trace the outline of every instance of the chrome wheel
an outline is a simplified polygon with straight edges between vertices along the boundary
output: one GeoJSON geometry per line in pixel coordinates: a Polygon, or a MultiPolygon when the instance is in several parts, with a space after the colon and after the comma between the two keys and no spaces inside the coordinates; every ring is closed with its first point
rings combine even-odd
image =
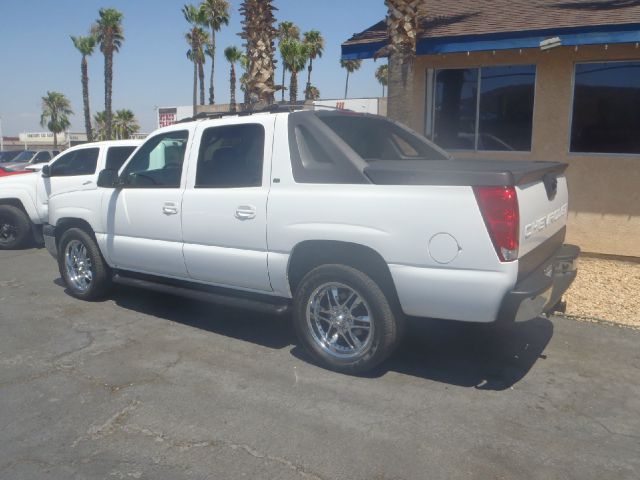
{"type": "Polygon", "coordinates": [[[68,279],[74,289],[82,293],[86,292],[90,288],[93,277],[92,263],[85,246],[80,240],[71,240],[66,246],[64,255],[65,265],[68,279]]]}
{"type": "Polygon", "coordinates": [[[5,244],[10,244],[15,242],[18,232],[17,226],[10,224],[8,219],[0,219],[0,243],[5,244]]]}
{"type": "Polygon", "coordinates": [[[306,311],[306,319],[314,341],[325,351],[333,356],[344,359],[358,357],[368,350],[373,340],[374,326],[369,306],[362,296],[354,289],[344,284],[338,283],[329,283],[319,286],[311,295],[306,311]]]}

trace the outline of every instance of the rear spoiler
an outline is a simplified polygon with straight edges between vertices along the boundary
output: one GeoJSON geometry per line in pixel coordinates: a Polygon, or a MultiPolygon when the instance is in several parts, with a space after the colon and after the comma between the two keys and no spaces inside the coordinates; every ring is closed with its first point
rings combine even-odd
{"type": "Polygon", "coordinates": [[[364,169],[364,173],[374,184],[385,185],[422,185],[445,186],[509,186],[524,185],[543,180],[547,175],[557,176],[563,174],[569,164],[556,162],[489,160],[472,160],[413,160],[391,161],[373,161],[364,169]]]}

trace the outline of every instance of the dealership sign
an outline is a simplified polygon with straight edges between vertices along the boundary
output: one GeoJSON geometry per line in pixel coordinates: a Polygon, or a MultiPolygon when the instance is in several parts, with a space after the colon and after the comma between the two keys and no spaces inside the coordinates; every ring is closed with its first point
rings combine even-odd
{"type": "Polygon", "coordinates": [[[158,123],[159,127],[164,127],[169,126],[174,124],[178,121],[177,116],[177,108],[158,108],[158,123]]]}

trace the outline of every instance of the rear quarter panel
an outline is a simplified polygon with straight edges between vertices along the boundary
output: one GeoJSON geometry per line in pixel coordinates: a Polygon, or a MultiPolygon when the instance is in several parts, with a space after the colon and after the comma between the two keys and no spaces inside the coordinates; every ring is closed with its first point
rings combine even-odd
{"type": "Polygon", "coordinates": [[[513,287],[517,274],[517,262],[502,263],[498,260],[481,215],[471,187],[352,185],[318,184],[296,184],[292,175],[285,127],[279,123],[274,147],[272,176],[280,181],[272,184],[268,204],[268,239],[270,276],[275,292],[288,291],[286,268],[289,256],[298,243],[308,240],[323,240],[342,241],[367,246],[380,254],[389,266],[404,312],[412,315],[474,321],[493,321],[505,292],[513,287]],[[444,265],[430,256],[429,241],[438,233],[446,233],[455,238],[459,247],[458,256],[444,265]]]}

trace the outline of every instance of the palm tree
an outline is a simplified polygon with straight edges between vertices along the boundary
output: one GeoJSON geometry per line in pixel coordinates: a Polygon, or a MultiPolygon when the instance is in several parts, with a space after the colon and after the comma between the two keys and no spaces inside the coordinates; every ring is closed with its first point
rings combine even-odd
{"type": "MultiPolygon", "coordinates": [[[[200,94],[200,105],[205,105],[205,91],[204,82],[205,84],[204,64],[206,59],[205,52],[201,52],[203,53],[198,55],[198,73],[200,89],[199,88],[200,94]]],[[[207,36],[206,32],[203,29],[203,33],[207,36]]]]}
{"type": "Polygon", "coordinates": [[[238,47],[232,46],[228,46],[224,51],[225,57],[230,64],[230,112],[236,112],[236,77],[235,64],[242,60],[243,53],[238,47]]]}
{"type": "Polygon", "coordinates": [[[90,106],[89,102],[88,71],[87,57],[93,53],[96,42],[95,38],[91,35],[87,36],[81,36],[77,37],[71,36],[71,39],[74,45],[82,55],[81,66],[81,79],[82,85],[85,128],[88,142],[93,142],[93,135],[91,123],[90,106]]]}
{"type": "MultiPolygon", "coordinates": [[[[198,27],[197,32],[198,37],[197,42],[200,48],[195,57],[198,67],[199,88],[200,96],[199,102],[201,106],[205,104],[205,81],[204,66],[206,59],[207,50],[209,49],[209,34],[203,29],[198,27]]],[[[189,51],[187,55],[189,59],[189,51]]]]}
{"type": "Polygon", "coordinates": [[[317,58],[321,58],[324,51],[325,41],[321,33],[315,29],[304,33],[304,42],[308,48],[309,59],[308,76],[305,92],[305,99],[310,99],[311,79],[311,75],[313,68],[313,61],[317,58]]]}
{"type": "Polygon", "coordinates": [[[272,0],[243,0],[240,11],[245,18],[243,22],[243,30],[240,35],[245,41],[246,52],[249,58],[249,62],[247,86],[250,100],[270,104],[274,103],[274,95],[276,90],[275,79],[274,41],[278,33],[274,26],[275,22],[274,8],[272,0]]]}
{"type": "Polygon", "coordinates": [[[304,43],[294,39],[290,39],[280,43],[280,49],[284,64],[291,73],[290,86],[290,102],[293,106],[297,101],[297,95],[298,89],[297,74],[305,68],[309,55],[309,47],[304,43]]]}
{"type": "Polygon", "coordinates": [[[345,100],[348,96],[349,76],[356,71],[359,70],[362,65],[362,60],[341,60],[340,63],[342,68],[345,68],[347,72],[346,82],[345,89],[345,100]]]}
{"type": "Polygon", "coordinates": [[[206,18],[200,9],[191,4],[183,5],[182,12],[185,19],[191,26],[185,37],[190,46],[190,50],[187,52],[187,56],[193,63],[194,72],[193,87],[193,114],[196,115],[196,108],[198,101],[198,81],[200,78],[200,95],[201,103],[204,104],[204,74],[203,70],[204,56],[204,49],[206,32],[201,27],[206,25],[206,18]]]}
{"type": "Polygon", "coordinates": [[[73,114],[70,103],[64,94],[53,91],[47,91],[47,95],[42,98],[42,112],[40,122],[41,126],[47,127],[49,131],[53,133],[54,143],[54,148],[57,148],[57,134],[64,132],[70,126],[70,122],[68,116],[73,114]]]}
{"type": "Polygon", "coordinates": [[[106,113],[103,111],[98,111],[94,116],[94,122],[95,126],[94,135],[94,141],[102,141],[106,140],[106,113]]]}
{"type": "Polygon", "coordinates": [[[378,81],[382,86],[382,97],[386,96],[385,95],[385,88],[388,84],[388,65],[384,64],[386,65],[382,65],[376,70],[375,75],[375,76],[378,81]]]}
{"type": "Polygon", "coordinates": [[[386,21],[389,38],[389,45],[375,54],[374,59],[384,54],[388,55],[395,54],[399,64],[411,65],[415,57],[417,40],[420,28],[420,21],[418,9],[423,2],[420,0],[384,0],[388,10],[386,21]]]}
{"type": "Polygon", "coordinates": [[[209,90],[209,104],[215,104],[214,85],[215,63],[216,39],[216,32],[220,31],[221,27],[229,24],[230,17],[229,12],[230,6],[228,0],[204,0],[200,7],[200,9],[206,20],[210,28],[210,42],[205,52],[211,57],[211,72],[209,90]]]}
{"type": "Polygon", "coordinates": [[[101,8],[99,11],[99,17],[92,28],[92,34],[96,39],[104,56],[105,96],[105,134],[108,140],[112,138],[112,92],[113,70],[113,56],[114,52],[118,52],[124,40],[123,28],[122,27],[123,14],[117,10],[112,8],[101,8]]]}
{"type": "MultiPolygon", "coordinates": [[[[277,36],[279,41],[279,48],[282,53],[282,43],[293,39],[298,41],[300,37],[300,28],[290,21],[284,21],[279,23],[277,32],[277,36]]],[[[287,68],[287,66],[283,56],[282,59],[282,83],[281,96],[283,103],[285,98],[285,79],[287,68]]]]}
{"type": "Polygon", "coordinates": [[[116,111],[113,119],[114,127],[117,139],[129,139],[133,133],[139,132],[140,127],[133,112],[128,109],[122,109],[116,111]]]}
{"type": "Polygon", "coordinates": [[[308,90],[308,99],[306,100],[318,100],[320,97],[320,92],[318,88],[312,85],[311,85],[308,90]]]}
{"type": "Polygon", "coordinates": [[[244,94],[243,102],[245,106],[249,103],[249,91],[247,86],[248,80],[249,57],[243,52],[239,61],[242,68],[244,72],[240,79],[240,87],[244,94]]]}

